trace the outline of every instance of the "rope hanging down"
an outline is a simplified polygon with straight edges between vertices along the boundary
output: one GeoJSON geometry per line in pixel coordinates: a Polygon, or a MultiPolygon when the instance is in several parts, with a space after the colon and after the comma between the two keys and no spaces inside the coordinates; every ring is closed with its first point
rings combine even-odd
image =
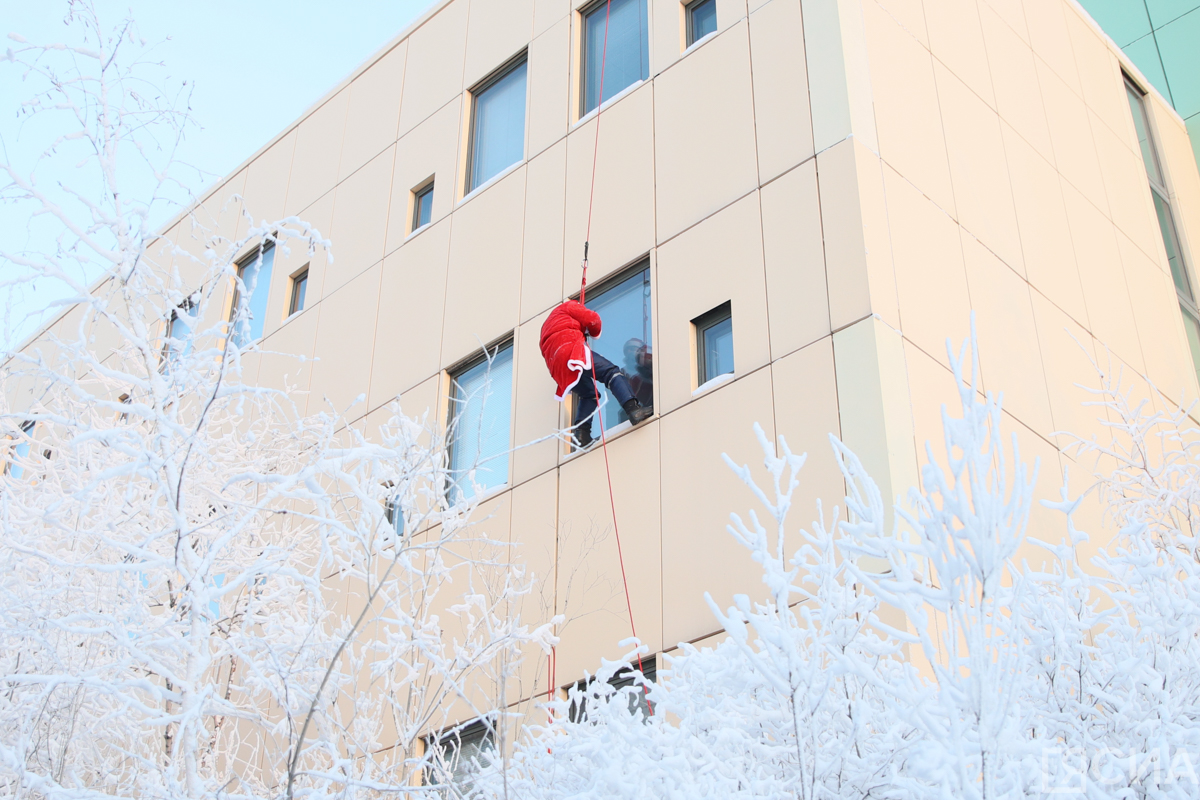
{"type": "MultiPolygon", "coordinates": [[[[604,83],[606,67],[608,34],[612,0],[606,0],[605,24],[600,71],[599,91],[596,113],[596,129],[593,152],[593,162],[589,193],[589,201],[583,252],[580,303],[586,305],[588,256],[598,156],[600,125],[604,99],[604,83]]],[[[601,411],[599,387],[593,358],[592,371],[593,387],[596,394],[597,411],[596,416],[600,426],[600,436],[605,465],[606,477],[619,563],[632,635],[637,638],[618,525],[603,415],[601,411]]],[[[548,662],[549,674],[548,700],[555,690],[556,648],[552,648],[551,656],[548,662]]],[[[638,657],[638,670],[644,671],[640,651],[638,657]]],[[[654,714],[652,707],[648,713],[654,714]]]]}

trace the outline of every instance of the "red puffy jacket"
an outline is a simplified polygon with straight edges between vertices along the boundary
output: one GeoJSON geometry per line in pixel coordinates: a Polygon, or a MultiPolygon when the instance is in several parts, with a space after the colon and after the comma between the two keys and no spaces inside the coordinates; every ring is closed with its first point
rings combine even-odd
{"type": "Polygon", "coordinates": [[[592,369],[591,351],[586,342],[584,334],[594,337],[600,337],[602,323],[599,315],[575,300],[568,300],[551,312],[541,328],[540,347],[548,368],[557,385],[556,399],[561,402],[579,381],[583,371],[592,369]]]}

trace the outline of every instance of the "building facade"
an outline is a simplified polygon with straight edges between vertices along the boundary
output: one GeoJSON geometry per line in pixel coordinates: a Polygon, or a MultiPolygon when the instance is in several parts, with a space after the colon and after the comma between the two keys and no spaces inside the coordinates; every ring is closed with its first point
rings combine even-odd
{"type": "MultiPolygon", "coordinates": [[[[728,514],[754,504],[720,457],[757,465],[754,423],[809,456],[792,523],[804,527],[822,499],[828,512],[845,491],[826,437],[833,432],[854,448],[889,498],[917,483],[926,440],[938,450],[941,405],[956,398],[945,342],[967,339],[973,312],[982,353],[979,389],[1004,392],[1006,420],[1027,459],[1041,459],[1038,497],[1056,497],[1067,431],[1086,437],[1103,431],[1078,384],[1096,385],[1096,364],[1154,384],[1173,403],[1196,397],[1194,271],[1200,251],[1200,180],[1183,118],[1073,0],[643,0],[580,3],[576,0],[440,0],[424,16],[206,195],[195,214],[232,240],[248,228],[228,199],[237,194],[255,219],[303,218],[331,238],[332,250],[264,257],[244,339],[265,351],[244,357],[249,381],[296,390],[296,402],[310,413],[331,404],[367,426],[386,420],[388,403],[469,429],[450,456],[477,471],[490,534],[516,541],[554,609],[570,617],[557,653],[557,683],[567,685],[621,650],[630,629],[613,537],[604,455],[545,437],[569,424],[539,351],[539,327],[556,304],[579,293],[584,239],[590,227],[589,304],[606,319],[597,350],[627,369],[655,416],[635,428],[606,411],[613,488],[636,633],[655,654],[717,632],[704,592],[722,606],[761,587],[760,572],[724,529],[728,514]],[[489,404],[472,406],[484,347],[492,355],[489,404]]],[[[202,247],[183,220],[166,232],[184,250],[202,247]]],[[[1057,531],[1063,523],[1035,504],[1033,526],[1057,531]]]]}

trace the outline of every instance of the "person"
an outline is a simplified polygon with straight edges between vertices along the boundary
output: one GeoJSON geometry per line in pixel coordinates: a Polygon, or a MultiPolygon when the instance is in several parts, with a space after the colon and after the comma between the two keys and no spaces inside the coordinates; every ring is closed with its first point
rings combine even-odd
{"type": "Polygon", "coordinates": [[[632,391],[627,377],[622,370],[603,356],[594,352],[584,336],[598,338],[601,334],[602,322],[600,316],[577,301],[568,300],[553,310],[543,324],[540,337],[541,351],[551,375],[557,384],[556,399],[562,403],[569,391],[576,396],[576,408],[572,428],[576,448],[585,449],[593,443],[590,418],[597,408],[597,392],[593,377],[605,385],[624,410],[633,425],[637,425],[653,414],[652,408],[642,405],[632,391]]]}

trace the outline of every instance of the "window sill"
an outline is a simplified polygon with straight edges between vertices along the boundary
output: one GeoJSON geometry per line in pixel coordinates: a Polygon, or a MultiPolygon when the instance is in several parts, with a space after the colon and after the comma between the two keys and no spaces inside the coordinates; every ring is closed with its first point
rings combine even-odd
{"type": "Polygon", "coordinates": [[[413,230],[405,237],[404,242],[406,243],[421,233],[427,230],[433,225],[433,220],[430,221],[413,230]]]}
{"type": "Polygon", "coordinates": [[[683,51],[682,55],[686,55],[703,44],[713,39],[718,35],[719,31],[712,31],[701,38],[696,40],[683,51]]]}
{"type": "MultiPolygon", "coordinates": [[[[605,429],[604,438],[606,442],[610,443],[634,430],[632,423],[627,420],[609,429],[605,429]]],[[[598,437],[594,445],[586,450],[575,450],[562,456],[559,464],[563,464],[580,456],[600,450],[603,445],[598,437]]],[[[651,423],[658,419],[657,414],[645,420],[636,427],[643,430],[651,423]]]]}
{"type": "Polygon", "coordinates": [[[526,163],[525,157],[514,163],[472,190],[461,198],[456,205],[456,208],[461,206],[477,195],[499,182],[526,163]]]}
{"type": "Polygon", "coordinates": [[[702,384],[692,391],[692,396],[695,397],[705,394],[735,379],[735,373],[729,372],[717,376],[702,384]]]}
{"type": "Polygon", "coordinates": [[[615,95],[603,101],[597,108],[593,109],[581,117],[571,127],[571,131],[585,124],[598,115],[600,111],[606,108],[636,90],[646,82],[646,79],[640,79],[619,92],[615,95]]]}

